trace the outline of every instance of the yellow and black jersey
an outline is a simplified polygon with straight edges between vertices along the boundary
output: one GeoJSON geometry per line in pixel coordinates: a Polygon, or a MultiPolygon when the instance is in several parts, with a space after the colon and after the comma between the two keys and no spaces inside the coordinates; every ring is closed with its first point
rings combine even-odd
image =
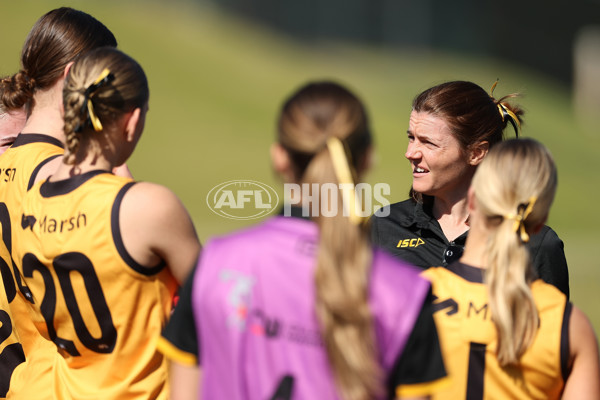
{"type": "Polygon", "coordinates": [[[435,311],[434,316],[437,326],[445,362],[451,383],[433,399],[560,399],[566,376],[569,353],[568,340],[568,324],[571,306],[567,301],[566,296],[553,286],[538,280],[532,283],[531,288],[540,318],[540,326],[533,344],[521,358],[519,367],[502,368],[496,359],[497,345],[497,333],[492,321],[488,301],[487,287],[483,282],[484,270],[456,262],[447,267],[430,268],[423,273],[432,283],[433,294],[436,298],[434,305],[435,311]]]}
{"type": "Polygon", "coordinates": [[[126,192],[134,183],[131,179],[117,176],[105,171],[92,171],[66,180],[36,184],[23,198],[21,222],[15,233],[14,260],[34,298],[34,321],[39,331],[47,338],[55,343],[58,349],[53,371],[53,397],[63,399],[97,398],[102,399],[162,399],[167,397],[167,368],[163,356],[156,351],[156,342],[171,310],[172,300],[177,284],[164,262],[151,269],[141,266],[127,253],[121,237],[119,223],[120,204],[126,192]]]}
{"type": "Polygon", "coordinates": [[[5,398],[8,392],[10,386],[11,378],[17,367],[24,367],[25,357],[24,351],[14,324],[14,319],[11,312],[10,303],[7,296],[7,291],[13,298],[17,295],[11,271],[4,260],[6,259],[10,260],[10,256],[5,248],[0,246],[0,272],[0,285],[6,290],[0,290],[0,394],[0,398],[5,398]]]}
{"type": "MultiPolygon", "coordinates": [[[[410,199],[393,204],[384,207],[370,218],[372,243],[386,250],[400,259],[423,269],[429,268],[433,266],[445,266],[459,259],[462,252],[468,236],[468,230],[450,242],[446,237],[438,221],[433,215],[432,206],[433,202],[427,201],[422,203],[410,199]]],[[[532,265],[538,276],[542,280],[555,286],[569,297],[569,289],[568,268],[562,240],[558,236],[549,226],[543,226],[539,232],[531,235],[530,239],[526,246],[530,251],[532,265]]]]}
{"type": "MultiPolygon", "coordinates": [[[[29,307],[28,302],[32,300],[30,294],[21,277],[14,268],[11,258],[14,242],[14,232],[20,223],[19,207],[23,196],[32,185],[41,167],[51,160],[62,155],[64,150],[61,141],[49,136],[38,134],[20,134],[13,144],[0,158],[0,224],[2,232],[2,241],[0,241],[0,267],[7,306],[0,306],[3,312],[2,330],[8,333],[8,326],[13,327],[10,336],[0,335],[0,358],[9,357],[6,363],[0,361],[0,388],[7,388],[9,384],[7,379],[11,380],[8,398],[27,398],[29,392],[23,392],[30,388],[31,382],[38,382],[42,387],[48,383],[43,381],[43,377],[50,368],[49,360],[52,360],[56,351],[52,344],[41,337],[29,319],[29,307]],[[15,351],[19,347],[28,361],[20,362],[16,368],[15,363],[24,359],[20,354],[16,357],[15,351]],[[13,349],[5,355],[6,349],[13,349]]],[[[0,397],[5,396],[6,390],[0,389],[0,397]]]]}

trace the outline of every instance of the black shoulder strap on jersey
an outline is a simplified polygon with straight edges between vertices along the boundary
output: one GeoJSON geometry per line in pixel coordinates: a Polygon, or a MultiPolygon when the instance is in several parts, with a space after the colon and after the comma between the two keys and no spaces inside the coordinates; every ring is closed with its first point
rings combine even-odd
{"type": "Polygon", "coordinates": [[[116,196],[111,213],[111,229],[114,243],[121,257],[132,269],[141,274],[149,276],[156,274],[162,270],[166,265],[163,259],[157,266],[150,268],[143,266],[133,259],[126,249],[123,242],[120,230],[119,219],[121,203],[125,194],[136,182],[129,182],[123,186],[116,196]]]}
{"type": "Polygon", "coordinates": [[[34,184],[37,176],[42,167],[51,161],[58,157],[62,156],[61,154],[57,154],[50,157],[46,159],[36,166],[31,175],[28,183],[27,190],[28,192],[34,184]]]}
{"type": "Polygon", "coordinates": [[[563,379],[566,382],[570,372],[569,369],[570,347],[569,329],[571,312],[572,312],[572,302],[567,301],[565,306],[562,324],[561,332],[560,349],[560,353],[561,371],[563,379]]]}

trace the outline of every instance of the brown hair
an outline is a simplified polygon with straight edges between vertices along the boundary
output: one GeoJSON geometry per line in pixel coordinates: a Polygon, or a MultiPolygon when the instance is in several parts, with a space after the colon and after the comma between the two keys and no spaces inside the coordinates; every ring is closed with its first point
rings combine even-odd
{"type": "Polygon", "coordinates": [[[66,66],[84,52],[102,46],[118,46],[115,37],[103,24],[88,14],[68,7],[62,7],[48,12],[37,21],[29,33],[23,47],[21,57],[21,70],[17,73],[0,81],[1,100],[7,110],[18,109],[27,104],[31,110],[33,106],[33,96],[35,91],[49,89],[63,74],[66,66]]]}
{"type": "MultiPolygon", "coordinates": [[[[469,150],[476,145],[484,141],[489,143],[490,148],[503,140],[503,132],[511,118],[502,115],[499,106],[503,107],[514,114],[518,120],[514,124],[521,124],[524,112],[519,106],[510,104],[506,100],[520,95],[512,93],[497,100],[475,83],[467,81],[450,81],[430,88],[421,93],[414,99],[412,107],[413,111],[431,114],[444,120],[448,125],[451,131],[464,150],[469,150]]],[[[411,190],[412,197],[418,201],[422,201],[422,194],[411,190]]]]}
{"type": "MultiPolygon", "coordinates": [[[[320,240],[315,278],[316,292],[316,312],[320,323],[329,360],[333,368],[337,386],[345,399],[353,400],[373,398],[382,392],[382,373],[378,362],[371,311],[368,306],[368,286],[372,255],[367,229],[363,226],[352,224],[348,217],[339,212],[333,217],[314,217],[320,229],[320,240]]],[[[360,100],[344,87],[332,82],[315,82],[302,87],[284,104],[278,126],[280,144],[289,152],[295,168],[296,181],[300,183],[319,184],[338,182],[326,142],[331,137],[337,137],[346,146],[348,163],[356,169],[364,159],[371,141],[366,112],[360,100]]],[[[342,208],[341,194],[338,198],[338,211],[342,208]]]]}
{"type": "Polygon", "coordinates": [[[82,137],[99,134],[92,125],[87,100],[91,101],[93,112],[101,122],[102,130],[108,128],[119,118],[124,114],[137,108],[141,108],[147,103],[149,96],[149,90],[146,76],[141,66],[131,57],[112,47],[106,47],[93,50],[80,57],[72,66],[66,79],[63,91],[64,117],[64,130],[66,138],[66,145],[64,161],[67,165],[77,163],[83,150],[78,149],[82,137]],[[98,85],[93,84],[106,68],[110,72],[110,76],[105,83],[98,85]]]}
{"type": "Polygon", "coordinates": [[[535,228],[544,223],[553,200],[557,185],[557,171],[551,155],[543,145],[532,139],[512,139],[499,144],[492,149],[480,165],[474,176],[472,183],[478,209],[492,230],[487,243],[487,256],[486,284],[488,288],[490,309],[497,332],[498,340],[497,358],[501,366],[514,365],[518,364],[520,358],[534,340],[539,324],[538,312],[529,286],[535,277],[524,241],[528,240],[528,236],[521,233],[518,216],[526,233],[531,234],[535,228]],[[524,211],[530,206],[529,212],[524,211]]]}

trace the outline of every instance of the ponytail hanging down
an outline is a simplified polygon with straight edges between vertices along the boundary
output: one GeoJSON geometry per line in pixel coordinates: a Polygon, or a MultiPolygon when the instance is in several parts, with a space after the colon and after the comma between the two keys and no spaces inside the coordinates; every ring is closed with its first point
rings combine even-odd
{"type": "Polygon", "coordinates": [[[510,220],[514,220],[513,231],[518,234],[523,243],[527,243],[529,240],[529,236],[526,231],[525,226],[525,221],[529,215],[532,211],[536,201],[537,201],[537,196],[532,196],[529,200],[527,204],[519,204],[518,210],[516,214],[511,213],[504,215],[504,218],[510,220]]]}
{"type": "Polygon", "coordinates": [[[487,256],[486,284],[488,289],[490,309],[498,337],[497,358],[501,366],[518,365],[520,358],[534,341],[540,322],[538,312],[530,286],[536,277],[531,265],[529,252],[525,245],[536,227],[542,226],[547,216],[556,190],[557,178],[555,164],[546,148],[534,139],[524,139],[506,140],[492,148],[477,170],[472,182],[478,209],[485,218],[490,229],[486,252],[487,256]]]}
{"type": "Polygon", "coordinates": [[[338,198],[338,214],[332,217],[322,217],[316,218],[320,228],[320,241],[318,257],[318,265],[315,275],[317,294],[317,312],[322,328],[329,359],[333,366],[338,387],[346,400],[366,400],[382,396],[382,382],[383,375],[378,359],[371,311],[368,305],[368,287],[372,256],[372,252],[365,227],[362,223],[365,220],[356,213],[356,193],[343,143],[338,138],[330,138],[327,143],[328,150],[318,162],[334,171],[333,179],[340,183],[341,194],[338,198]],[[348,216],[343,215],[342,208],[348,216]]]}
{"type": "Polygon", "coordinates": [[[372,251],[366,226],[356,212],[356,195],[354,187],[353,169],[363,161],[371,141],[366,113],[359,99],[345,88],[332,82],[319,82],[306,85],[297,92],[285,103],[279,121],[279,143],[289,152],[295,172],[295,180],[312,188],[314,183],[317,187],[330,183],[338,183],[343,192],[338,191],[337,203],[328,205],[338,208],[333,216],[313,216],[319,227],[320,237],[315,274],[316,298],[316,311],[330,364],[340,396],[346,400],[365,400],[377,398],[383,393],[384,381],[378,356],[371,312],[368,303],[368,292],[370,271],[372,260],[372,251]]]}
{"type": "Polygon", "coordinates": [[[523,244],[529,236],[523,229],[521,232],[522,221],[515,221],[511,218],[504,218],[495,233],[489,238],[488,247],[488,266],[486,276],[491,314],[498,334],[497,360],[501,366],[518,365],[520,359],[523,354],[531,345],[535,337],[539,323],[539,318],[536,305],[529,286],[533,279],[528,251],[523,244]]]}
{"type": "Polygon", "coordinates": [[[344,202],[345,209],[348,213],[349,218],[351,223],[355,225],[360,225],[366,220],[355,211],[358,204],[356,192],[354,186],[354,181],[349,162],[342,143],[337,137],[330,137],[327,141],[327,145],[332,161],[334,170],[337,180],[341,185],[340,190],[342,191],[344,202]]]}

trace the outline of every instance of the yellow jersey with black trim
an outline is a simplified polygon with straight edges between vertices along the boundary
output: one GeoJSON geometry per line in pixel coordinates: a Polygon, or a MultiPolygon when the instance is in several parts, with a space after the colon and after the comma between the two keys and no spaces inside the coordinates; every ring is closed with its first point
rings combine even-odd
{"type": "Polygon", "coordinates": [[[7,291],[12,287],[12,297],[17,296],[12,275],[8,266],[4,260],[10,260],[10,256],[5,247],[0,246],[0,272],[0,283],[5,290],[0,290],[0,322],[1,326],[0,333],[0,398],[6,398],[10,385],[11,379],[18,366],[20,371],[24,367],[25,357],[24,351],[14,324],[9,301],[7,295],[7,291]]]}
{"type": "Polygon", "coordinates": [[[12,145],[0,158],[0,223],[3,239],[0,243],[0,268],[8,308],[2,305],[3,330],[12,325],[12,334],[8,336],[0,335],[0,358],[9,357],[0,363],[0,397],[15,398],[29,398],[36,392],[30,392],[32,382],[48,388],[48,382],[43,380],[50,369],[56,351],[54,345],[41,337],[29,317],[29,302],[33,299],[22,278],[14,268],[11,258],[14,242],[13,238],[15,229],[19,226],[20,216],[18,212],[23,196],[32,185],[41,167],[51,160],[62,155],[64,151],[60,141],[50,136],[39,134],[20,134],[12,145]],[[15,354],[17,343],[21,345],[21,350],[15,354]],[[5,355],[6,348],[14,349],[5,355]]]}
{"type": "Polygon", "coordinates": [[[14,254],[15,261],[33,295],[36,327],[44,336],[56,344],[58,350],[52,373],[52,395],[58,399],[166,399],[168,393],[166,360],[156,349],[156,343],[171,311],[172,299],[177,287],[176,281],[163,262],[152,268],[142,267],[129,255],[122,241],[119,224],[120,205],[125,193],[135,182],[129,178],[119,177],[105,171],[92,171],[66,180],[53,182],[48,181],[35,185],[23,199],[21,222],[19,226],[14,254]]]}
{"type": "Polygon", "coordinates": [[[563,293],[553,286],[537,280],[532,283],[531,288],[540,318],[540,325],[534,342],[521,358],[519,367],[501,367],[496,359],[497,345],[497,335],[488,304],[487,286],[483,283],[484,270],[456,262],[446,267],[434,267],[422,273],[431,281],[433,294],[437,298],[434,302],[434,313],[445,363],[451,384],[434,395],[432,399],[559,399],[565,384],[569,354],[568,337],[568,324],[571,307],[563,293]]]}

